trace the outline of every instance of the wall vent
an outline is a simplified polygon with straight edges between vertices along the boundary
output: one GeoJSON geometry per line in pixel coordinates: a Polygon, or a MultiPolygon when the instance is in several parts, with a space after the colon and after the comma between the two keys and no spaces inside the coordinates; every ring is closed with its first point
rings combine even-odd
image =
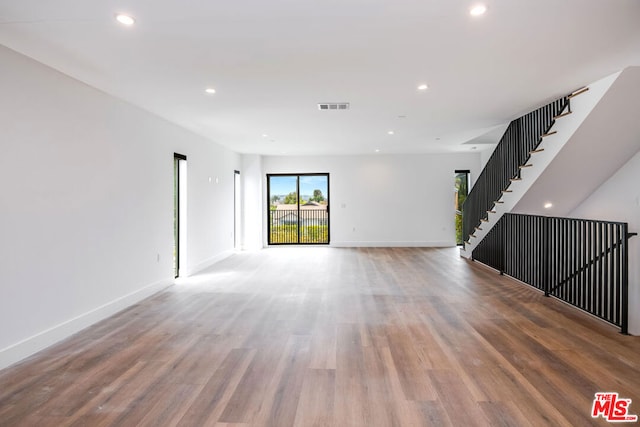
{"type": "Polygon", "coordinates": [[[345,102],[340,102],[342,103],[318,103],[318,109],[323,111],[327,110],[348,110],[350,106],[350,104],[345,102]]]}

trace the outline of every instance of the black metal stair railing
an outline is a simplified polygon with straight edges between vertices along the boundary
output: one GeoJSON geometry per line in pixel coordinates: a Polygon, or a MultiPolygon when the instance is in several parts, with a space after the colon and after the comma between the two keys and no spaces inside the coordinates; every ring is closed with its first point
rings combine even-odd
{"type": "Polygon", "coordinates": [[[628,223],[538,216],[506,213],[472,252],[472,258],[544,292],[548,296],[556,297],[621,328],[622,333],[628,334],[628,239],[636,233],[628,233],[628,223]]]}
{"type": "Polygon", "coordinates": [[[520,166],[525,165],[531,155],[531,151],[536,150],[543,137],[553,125],[556,119],[566,108],[570,108],[570,95],[552,102],[511,122],[467,197],[463,207],[463,232],[464,240],[467,241],[474,231],[493,208],[495,204],[502,196],[502,192],[508,188],[512,179],[520,178],[520,166]]]}

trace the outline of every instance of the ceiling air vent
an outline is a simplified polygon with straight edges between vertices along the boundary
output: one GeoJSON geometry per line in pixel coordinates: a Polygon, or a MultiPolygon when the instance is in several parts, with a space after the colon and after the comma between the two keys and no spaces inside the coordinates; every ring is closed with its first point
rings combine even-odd
{"type": "Polygon", "coordinates": [[[348,110],[350,105],[349,103],[343,102],[341,103],[319,103],[318,105],[318,109],[323,111],[326,110],[348,110]]]}

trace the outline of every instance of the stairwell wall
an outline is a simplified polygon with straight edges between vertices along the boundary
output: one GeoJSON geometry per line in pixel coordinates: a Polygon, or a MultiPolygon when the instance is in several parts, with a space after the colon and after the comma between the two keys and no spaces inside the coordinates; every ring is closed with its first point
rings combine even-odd
{"type": "MultiPolygon", "coordinates": [[[[605,219],[609,221],[627,222],[629,226],[629,232],[640,232],[640,185],[640,150],[616,173],[607,180],[594,192],[569,214],[570,217],[592,219],[605,219]]],[[[633,335],[640,335],[640,235],[629,239],[629,333],[633,335]]]]}

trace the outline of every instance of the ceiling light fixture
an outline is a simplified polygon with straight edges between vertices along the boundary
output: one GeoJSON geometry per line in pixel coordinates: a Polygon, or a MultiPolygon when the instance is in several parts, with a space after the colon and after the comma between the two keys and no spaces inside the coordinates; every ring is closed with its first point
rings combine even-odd
{"type": "Polygon", "coordinates": [[[205,89],[205,91],[207,94],[215,94],[216,92],[217,91],[213,88],[209,88],[205,89]]]}
{"type": "Polygon", "coordinates": [[[426,84],[420,84],[417,88],[418,90],[423,91],[427,90],[428,89],[428,85],[426,84]]]}
{"type": "Polygon", "coordinates": [[[483,4],[479,4],[474,6],[470,9],[470,15],[475,16],[479,16],[483,15],[487,11],[487,7],[483,4]]]}
{"type": "Polygon", "coordinates": [[[393,130],[389,130],[387,133],[390,135],[394,135],[395,132],[393,130]]]}
{"type": "Polygon", "coordinates": [[[553,207],[553,204],[549,202],[548,202],[544,204],[544,208],[547,209],[551,209],[549,208],[553,207]]]}
{"type": "Polygon", "coordinates": [[[263,139],[264,138],[268,138],[268,134],[262,134],[263,139]]]}
{"type": "Polygon", "coordinates": [[[128,15],[124,14],[117,14],[115,17],[116,20],[123,25],[127,26],[131,26],[136,22],[134,18],[128,15]]]}
{"type": "Polygon", "coordinates": [[[380,152],[380,149],[375,149],[375,152],[378,153],[380,152]]]}

